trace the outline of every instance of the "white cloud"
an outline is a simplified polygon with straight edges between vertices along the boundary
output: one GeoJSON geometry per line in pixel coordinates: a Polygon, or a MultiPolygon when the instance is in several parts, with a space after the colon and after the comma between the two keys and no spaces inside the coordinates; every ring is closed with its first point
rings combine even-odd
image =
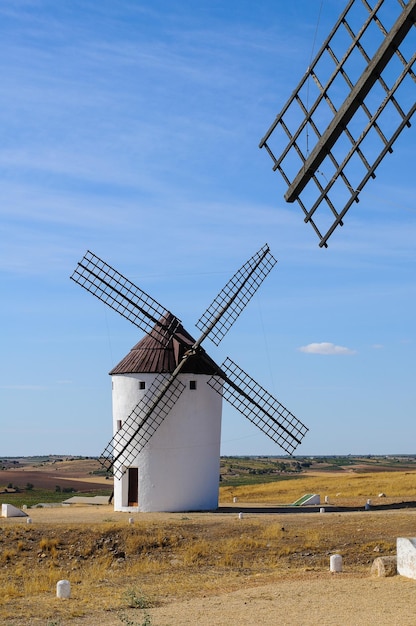
{"type": "Polygon", "coordinates": [[[346,347],[336,345],[332,343],[328,342],[323,342],[319,343],[312,343],[301,347],[298,349],[302,352],[310,354],[335,355],[347,355],[354,354],[355,351],[346,347]]]}

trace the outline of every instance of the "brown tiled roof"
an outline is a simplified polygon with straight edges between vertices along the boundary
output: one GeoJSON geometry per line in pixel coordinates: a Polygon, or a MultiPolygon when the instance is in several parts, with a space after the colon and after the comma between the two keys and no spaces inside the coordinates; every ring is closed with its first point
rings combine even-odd
{"type": "MultiPolygon", "coordinates": [[[[147,335],[139,342],[131,350],[110,372],[110,375],[132,373],[152,373],[173,372],[185,353],[195,342],[191,335],[180,325],[173,336],[165,346],[160,343],[159,335],[153,331],[147,335]]],[[[185,373],[204,374],[214,374],[220,369],[201,347],[197,354],[189,358],[181,371],[185,373]]],[[[169,324],[172,317],[170,313],[162,322],[169,324]]]]}

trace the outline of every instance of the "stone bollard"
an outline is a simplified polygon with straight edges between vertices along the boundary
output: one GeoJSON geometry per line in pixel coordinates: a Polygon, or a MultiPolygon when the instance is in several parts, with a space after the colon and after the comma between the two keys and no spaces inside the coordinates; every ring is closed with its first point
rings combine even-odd
{"type": "Polygon", "coordinates": [[[338,554],[335,554],[330,557],[330,571],[333,572],[342,572],[342,556],[338,554]]]}
{"type": "Polygon", "coordinates": [[[59,580],[57,584],[56,592],[57,598],[59,598],[66,599],[70,597],[70,582],[67,580],[59,580]]]}
{"type": "Polygon", "coordinates": [[[329,496],[325,496],[324,500],[326,504],[329,504],[329,496]]]}
{"type": "Polygon", "coordinates": [[[325,508],[320,508],[320,513],[325,513],[325,508]]]}
{"type": "Polygon", "coordinates": [[[131,524],[134,524],[134,518],[132,518],[130,517],[128,521],[130,525],[131,524]]]}
{"type": "Polygon", "coordinates": [[[238,499],[237,497],[233,497],[233,503],[235,503],[239,500],[238,499]]]}
{"type": "Polygon", "coordinates": [[[239,517],[240,520],[244,518],[242,517],[244,517],[242,512],[240,512],[238,517],[239,517]]]}
{"type": "Polygon", "coordinates": [[[28,523],[26,524],[31,524],[32,522],[32,520],[29,516],[26,521],[28,523]]]}
{"type": "Polygon", "coordinates": [[[365,505],[365,511],[370,510],[371,506],[371,499],[368,499],[365,505]]]}

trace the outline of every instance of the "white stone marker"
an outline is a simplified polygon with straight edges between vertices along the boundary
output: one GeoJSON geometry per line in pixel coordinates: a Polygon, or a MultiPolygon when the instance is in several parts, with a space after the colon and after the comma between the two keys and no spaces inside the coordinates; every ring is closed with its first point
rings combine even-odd
{"type": "Polygon", "coordinates": [[[338,554],[335,554],[330,557],[330,571],[333,572],[342,572],[342,556],[338,554]]]}
{"type": "Polygon", "coordinates": [[[59,580],[57,584],[56,592],[57,598],[63,598],[65,599],[70,597],[70,582],[67,580],[59,580]]]}
{"type": "Polygon", "coordinates": [[[241,511],[239,514],[239,518],[240,520],[243,519],[243,514],[241,511]]]}

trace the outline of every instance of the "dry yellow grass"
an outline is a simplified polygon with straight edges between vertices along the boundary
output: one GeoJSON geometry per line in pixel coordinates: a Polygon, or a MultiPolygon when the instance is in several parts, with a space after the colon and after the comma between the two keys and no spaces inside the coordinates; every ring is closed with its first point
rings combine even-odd
{"type": "Polygon", "coordinates": [[[281,504],[292,503],[305,493],[316,493],[327,496],[334,502],[352,498],[375,498],[381,493],[397,498],[407,498],[415,496],[416,472],[399,472],[359,473],[355,472],[342,472],[329,474],[321,473],[302,475],[297,478],[258,485],[250,485],[238,487],[220,487],[221,502],[232,502],[233,497],[238,497],[240,501],[249,502],[281,504]]]}
{"type": "MultiPolygon", "coordinates": [[[[181,599],[187,599],[238,590],[244,585],[254,586],[284,579],[321,575],[327,572],[330,555],[335,552],[342,554],[348,570],[358,576],[366,576],[375,556],[394,554],[397,536],[414,536],[416,509],[319,514],[315,513],[245,513],[242,520],[237,516],[242,502],[271,504],[291,502],[306,492],[316,492],[349,502],[375,497],[383,490],[391,499],[412,496],[411,486],[415,473],[314,476],[271,484],[233,489],[239,500],[232,513],[156,514],[136,514],[134,524],[128,524],[128,515],[107,513],[105,518],[101,508],[78,509],[78,521],[62,521],[62,510],[32,510],[33,523],[28,526],[23,518],[0,519],[0,623],[5,626],[63,624],[68,625],[80,618],[97,624],[110,615],[112,624],[120,624],[120,611],[131,611],[132,597],[145,598],[149,606],[162,606],[181,599]],[[71,602],[58,602],[55,596],[56,582],[61,579],[71,580],[72,598],[71,602]]],[[[229,495],[226,488],[220,492],[229,503],[229,495]]]]}

